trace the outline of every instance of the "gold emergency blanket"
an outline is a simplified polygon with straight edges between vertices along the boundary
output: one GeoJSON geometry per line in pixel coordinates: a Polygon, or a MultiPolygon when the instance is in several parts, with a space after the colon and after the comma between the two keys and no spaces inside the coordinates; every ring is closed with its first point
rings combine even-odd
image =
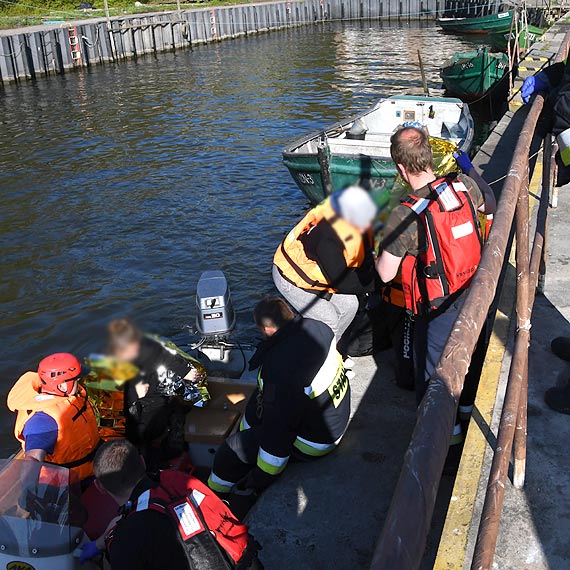
{"type": "Polygon", "coordinates": [[[121,362],[105,356],[94,355],[85,360],[91,370],[84,380],[84,384],[86,388],[98,422],[101,439],[105,441],[125,437],[124,394],[124,383],[135,378],[139,372],[138,368],[132,364],[125,362],[121,362]]]}

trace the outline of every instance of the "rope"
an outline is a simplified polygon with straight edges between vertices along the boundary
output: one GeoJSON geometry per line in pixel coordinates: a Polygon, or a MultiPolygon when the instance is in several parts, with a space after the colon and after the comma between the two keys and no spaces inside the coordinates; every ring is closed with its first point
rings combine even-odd
{"type": "Polygon", "coordinates": [[[6,58],[16,57],[21,54],[22,50],[24,45],[23,42],[19,42],[19,48],[17,52],[9,53],[10,54],[0,53],[0,55],[1,55],[6,58]]]}
{"type": "MultiPolygon", "coordinates": [[[[508,174],[505,175],[493,181],[488,183],[489,187],[505,179],[510,175],[508,174]]],[[[540,153],[542,149],[542,145],[541,147],[538,151],[531,155],[530,155],[528,159],[529,161],[540,153]]]]}
{"type": "Polygon", "coordinates": [[[100,38],[100,28],[101,27],[97,26],[96,37],[94,42],[91,42],[89,38],[87,36],[83,35],[81,37],[86,45],[90,48],[93,49],[96,47],[99,42],[100,38]]]}

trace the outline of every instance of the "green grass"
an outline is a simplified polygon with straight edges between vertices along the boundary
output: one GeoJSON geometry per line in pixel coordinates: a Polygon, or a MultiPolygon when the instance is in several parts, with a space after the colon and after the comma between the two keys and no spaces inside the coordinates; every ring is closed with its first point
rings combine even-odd
{"type": "MultiPolygon", "coordinates": [[[[76,20],[105,17],[103,0],[96,0],[93,4],[96,9],[85,11],[77,9],[82,0],[22,0],[20,4],[17,0],[10,0],[10,4],[4,0],[0,0],[0,29],[6,29],[41,24],[45,21],[56,20],[76,20]]],[[[135,6],[135,1],[119,0],[108,0],[110,15],[115,16],[138,14],[149,12],[169,11],[176,10],[177,5],[175,0],[155,4],[141,0],[142,6],[135,6]]],[[[233,4],[246,2],[251,0],[197,0],[190,2],[181,0],[181,8],[186,9],[198,7],[233,4]]]]}

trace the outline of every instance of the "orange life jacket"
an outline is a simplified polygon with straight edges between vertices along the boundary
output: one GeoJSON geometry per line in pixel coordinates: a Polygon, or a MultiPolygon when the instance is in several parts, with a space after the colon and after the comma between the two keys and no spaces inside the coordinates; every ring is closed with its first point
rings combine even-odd
{"type": "Polygon", "coordinates": [[[9,393],[7,402],[10,410],[17,412],[14,434],[25,450],[25,443],[23,432],[26,422],[37,412],[42,412],[50,416],[56,421],[58,428],[58,436],[53,453],[47,455],[45,461],[68,468],[82,480],[93,475],[93,458],[100,439],[96,417],[88,400],[86,390],[79,385],[77,395],[66,397],[43,394],[37,390],[40,384],[37,372],[26,372],[16,383],[9,393]]]}
{"type": "Polygon", "coordinates": [[[311,259],[307,256],[303,242],[303,238],[322,221],[330,223],[333,229],[340,239],[344,246],[343,253],[348,268],[357,268],[363,265],[366,255],[366,249],[365,240],[359,230],[339,216],[332,207],[330,197],[311,210],[305,216],[291,231],[277,249],[273,262],[286,279],[301,289],[333,293],[336,292],[334,285],[329,283],[316,261],[311,259]]]}
{"type": "Polygon", "coordinates": [[[406,300],[402,283],[401,272],[398,272],[397,276],[388,284],[385,285],[382,290],[382,298],[384,302],[388,303],[401,308],[406,308],[406,300]]]}

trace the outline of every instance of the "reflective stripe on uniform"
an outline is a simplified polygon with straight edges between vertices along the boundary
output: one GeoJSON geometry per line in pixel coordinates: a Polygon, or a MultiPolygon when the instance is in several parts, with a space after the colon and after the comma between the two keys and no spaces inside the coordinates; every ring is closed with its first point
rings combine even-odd
{"type": "Polygon", "coordinates": [[[257,460],[257,466],[263,471],[271,475],[279,475],[285,468],[290,457],[280,457],[270,454],[260,447],[259,450],[257,460]]]}
{"type": "Polygon", "coordinates": [[[556,138],[559,148],[561,159],[565,166],[570,166],[570,128],[560,133],[556,138]]]}
{"type": "Polygon", "coordinates": [[[327,357],[325,361],[312,381],[310,385],[304,388],[305,394],[312,399],[316,398],[325,392],[334,385],[343,369],[343,364],[341,356],[336,349],[336,342],[333,338],[327,357]]]}
{"type": "Polygon", "coordinates": [[[450,442],[449,446],[456,445],[457,445],[463,442],[463,436],[461,424],[456,424],[453,431],[450,442]]]}
{"type": "Polygon", "coordinates": [[[207,483],[209,488],[216,492],[223,493],[228,493],[235,484],[234,482],[225,481],[219,477],[212,471],[208,479],[207,483]]]}
{"type": "Polygon", "coordinates": [[[343,436],[339,438],[333,443],[323,444],[312,442],[299,436],[298,435],[294,443],[294,447],[306,455],[316,457],[323,456],[333,451],[340,442],[343,436]]]}
{"type": "Polygon", "coordinates": [[[241,420],[239,430],[241,431],[245,431],[251,428],[250,424],[247,421],[245,414],[244,414],[241,420]]]}

